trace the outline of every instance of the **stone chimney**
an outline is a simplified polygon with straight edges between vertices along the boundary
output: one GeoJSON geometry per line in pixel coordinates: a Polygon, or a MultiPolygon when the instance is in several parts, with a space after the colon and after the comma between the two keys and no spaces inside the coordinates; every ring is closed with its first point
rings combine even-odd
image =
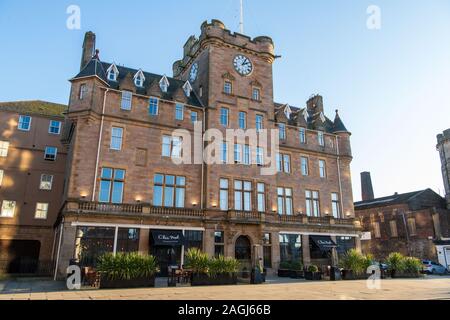
{"type": "Polygon", "coordinates": [[[307,109],[313,111],[314,113],[318,113],[323,112],[323,97],[320,95],[315,95],[311,97],[310,97],[307,102],[307,109]]]}
{"type": "Polygon", "coordinates": [[[94,33],[90,31],[86,33],[84,39],[82,50],[82,56],[81,60],[80,69],[81,70],[86,66],[94,55],[95,51],[95,47],[96,37],[94,33]]]}
{"type": "Polygon", "coordinates": [[[442,134],[437,135],[437,151],[439,152],[441,163],[441,168],[444,186],[445,192],[445,196],[447,204],[447,208],[450,209],[450,129],[446,129],[442,134]]]}
{"type": "Polygon", "coordinates": [[[362,201],[372,200],[374,199],[374,195],[371,178],[370,172],[362,172],[361,175],[361,187],[362,201]]]}

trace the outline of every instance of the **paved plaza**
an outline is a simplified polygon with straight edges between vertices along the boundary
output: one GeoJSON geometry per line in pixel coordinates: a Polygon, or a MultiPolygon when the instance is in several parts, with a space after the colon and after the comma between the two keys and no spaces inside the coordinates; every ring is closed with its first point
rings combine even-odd
{"type": "Polygon", "coordinates": [[[59,282],[39,280],[8,280],[0,281],[0,300],[120,300],[209,300],[213,299],[224,300],[285,300],[289,299],[300,300],[308,299],[317,300],[407,300],[415,299],[424,300],[450,300],[450,276],[428,276],[420,279],[393,279],[381,280],[381,289],[375,290],[368,289],[365,281],[361,280],[353,281],[323,281],[313,282],[309,281],[277,278],[268,279],[265,284],[256,285],[218,286],[132,289],[106,290],[85,289],[77,291],[69,291],[65,289],[64,282],[59,282]]]}

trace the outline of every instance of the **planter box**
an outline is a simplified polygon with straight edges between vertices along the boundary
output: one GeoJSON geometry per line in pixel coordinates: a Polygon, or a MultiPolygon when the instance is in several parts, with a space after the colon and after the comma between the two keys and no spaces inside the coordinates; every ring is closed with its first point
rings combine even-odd
{"type": "Polygon", "coordinates": [[[322,273],[320,272],[315,272],[305,271],[304,275],[306,280],[322,280],[322,273]]]}
{"type": "Polygon", "coordinates": [[[344,270],[346,269],[342,270],[342,279],[345,280],[364,280],[368,279],[371,274],[356,274],[352,271],[354,270],[344,270]]]}
{"type": "Polygon", "coordinates": [[[417,278],[422,277],[424,276],[419,273],[404,273],[394,272],[391,274],[392,278],[417,278]]]}
{"type": "Polygon", "coordinates": [[[278,269],[278,277],[290,277],[291,271],[287,269],[278,269]]]}
{"type": "Polygon", "coordinates": [[[222,274],[211,277],[206,274],[193,274],[191,278],[191,286],[198,286],[219,285],[236,285],[237,283],[237,275],[235,274],[232,275],[228,274],[222,274]]]}
{"type": "Polygon", "coordinates": [[[298,279],[300,278],[304,278],[304,271],[300,270],[290,270],[290,278],[298,279]]]}
{"type": "Polygon", "coordinates": [[[155,276],[153,276],[149,278],[139,278],[127,280],[122,279],[112,280],[111,280],[104,276],[103,275],[100,279],[100,289],[107,289],[130,288],[136,288],[155,287],[155,276]]]}

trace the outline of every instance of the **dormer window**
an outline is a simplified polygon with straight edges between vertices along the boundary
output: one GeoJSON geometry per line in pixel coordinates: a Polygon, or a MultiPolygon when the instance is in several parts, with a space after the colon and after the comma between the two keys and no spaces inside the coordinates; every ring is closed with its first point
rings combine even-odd
{"type": "Polygon", "coordinates": [[[284,112],[285,114],[287,119],[290,119],[290,114],[291,116],[292,111],[289,105],[286,105],[285,110],[284,108],[284,112]]]}
{"type": "Polygon", "coordinates": [[[145,81],[145,77],[141,69],[135,74],[134,78],[134,82],[137,87],[143,87],[145,81]]]}
{"type": "Polygon", "coordinates": [[[186,97],[190,97],[191,91],[193,90],[191,85],[189,81],[185,81],[187,82],[183,85],[184,94],[185,92],[186,97]]]}
{"type": "Polygon", "coordinates": [[[159,83],[161,91],[163,92],[167,92],[169,86],[169,82],[166,76],[162,76],[164,77],[161,79],[159,83]]]}
{"type": "Polygon", "coordinates": [[[308,122],[308,113],[306,107],[303,112],[303,116],[306,122],[308,122]]]}
{"type": "Polygon", "coordinates": [[[109,81],[117,81],[117,79],[119,72],[115,64],[113,63],[107,70],[107,77],[109,81]]]}

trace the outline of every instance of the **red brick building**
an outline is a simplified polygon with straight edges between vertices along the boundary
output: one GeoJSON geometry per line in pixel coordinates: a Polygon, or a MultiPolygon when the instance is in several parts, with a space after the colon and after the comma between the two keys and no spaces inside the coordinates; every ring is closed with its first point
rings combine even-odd
{"type": "MultiPolygon", "coordinates": [[[[222,254],[235,257],[241,261],[243,269],[249,270],[253,261],[261,261],[270,271],[277,270],[280,261],[300,260],[305,264],[334,265],[338,256],[350,247],[359,247],[359,229],[354,217],[350,170],[351,159],[350,134],[337,113],[333,121],[324,115],[322,96],[312,96],[302,108],[274,102],[272,67],[276,58],[272,39],[264,36],[252,39],[244,35],[230,33],[219,20],[202,23],[200,38],[190,36],[183,48],[183,58],[173,64],[173,78],[101,61],[95,46],[95,34],[88,32],[85,37],[80,73],[73,78],[64,141],[68,154],[64,204],[57,223],[57,249],[54,254],[61,275],[71,259],[78,259],[82,265],[92,265],[101,252],[138,251],[156,255],[163,271],[168,264],[183,265],[185,250],[197,246],[211,255],[222,254]],[[171,160],[179,158],[188,138],[172,136],[174,129],[182,129],[189,137],[200,131],[200,144],[206,146],[201,137],[211,128],[224,135],[227,129],[279,129],[279,152],[272,151],[272,145],[251,147],[252,137],[239,141],[218,141],[220,150],[217,164],[207,164],[201,161],[190,164],[176,164],[171,160]],[[272,175],[263,175],[260,169],[268,167],[271,157],[278,172],[272,175]],[[333,245],[325,248],[324,241],[333,245]]],[[[183,150],[183,157],[190,154],[193,160],[197,155],[183,150]]]]}
{"type": "Polygon", "coordinates": [[[0,255],[0,272],[19,273],[33,273],[42,269],[51,270],[54,245],[54,236],[53,227],[62,204],[62,198],[65,174],[66,156],[65,150],[61,143],[61,134],[63,129],[64,113],[68,106],[41,101],[1,102],[0,105],[0,255]]]}

